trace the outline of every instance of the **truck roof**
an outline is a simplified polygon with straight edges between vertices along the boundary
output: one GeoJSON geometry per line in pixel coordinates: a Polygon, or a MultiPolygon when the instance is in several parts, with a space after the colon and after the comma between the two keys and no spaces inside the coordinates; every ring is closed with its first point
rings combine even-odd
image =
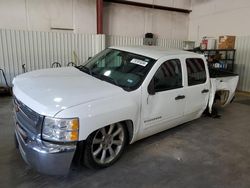
{"type": "Polygon", "coordinates": [[[195,55],[197,56],[198,54],[191,52],[186,51],[177,49],[169,49],[161,47],[153,46],[114,46],[109,48],[116,49],[133,53],[149,57],[155,59],[159,59],[159,58],[171,55],[185,55],[183,54],[195,55]]]}

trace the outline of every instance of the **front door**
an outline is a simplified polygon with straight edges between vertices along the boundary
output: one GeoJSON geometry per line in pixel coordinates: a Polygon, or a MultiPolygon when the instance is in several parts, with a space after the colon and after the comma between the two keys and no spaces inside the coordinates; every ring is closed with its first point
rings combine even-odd
{"type": "Polygon", "coordinates": [[[144,131],[147,130],[150,135],[155,133],[171,127],[178,123],[179,119],[183,116],[185,105],[185,92],[183,86],[183,70],[179,59],[171,59],[173,60],[168,60],[159,65],[159,67],[152,78],[154,83],[154,88],[155,94],[151,95],[146,91],[143,92],[142,103],[142,120],[144,131]]]}

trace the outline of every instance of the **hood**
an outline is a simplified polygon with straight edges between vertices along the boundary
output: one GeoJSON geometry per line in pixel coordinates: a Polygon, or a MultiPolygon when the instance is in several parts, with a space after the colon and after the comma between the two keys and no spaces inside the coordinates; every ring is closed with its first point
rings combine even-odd
{"type": "Polygon", "coordinates": [[[28,107],[40,114],[53,117],[58,112],[73,106],[85,103],[103,98],[112,97],[112,96],[126,91],[119,87],[98,79],[81,71],[76,68],[72,67],[68,67],[66,68],[60,68],[46,69],[29,72],[18,76],[14,78],[13,83],[13,92],[17,99],[24,103],[28,107]]]}

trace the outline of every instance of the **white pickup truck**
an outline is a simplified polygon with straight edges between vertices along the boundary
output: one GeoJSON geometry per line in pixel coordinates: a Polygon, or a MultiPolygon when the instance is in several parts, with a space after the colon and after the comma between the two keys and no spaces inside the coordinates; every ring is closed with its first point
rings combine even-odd
{"type": "Polygon", "coordinates": [[[38,171],[47,174],[63,174],[67,173],[71,165],[73,158],[78,160],[86,166],[94,168],[103,168],[111,165],[120,157],[126,145],[159,132],[195,119],[200,117],[206,108],[211,112],[215,97],[219,99],[223,107],[233,99],[238,81],[238,76],[233,74],[218,74],[219,77],[210,78],[208,67],[204,56],[189,52],[177,50],[169,50],[152,47],[111,47],[101,52],[92,58],[84,65],[73,67],[39,70],[26,73],[15,77],[13,81],[13,85],[15,113],[15,136],[21,155],[26,162],[38,171]]]}

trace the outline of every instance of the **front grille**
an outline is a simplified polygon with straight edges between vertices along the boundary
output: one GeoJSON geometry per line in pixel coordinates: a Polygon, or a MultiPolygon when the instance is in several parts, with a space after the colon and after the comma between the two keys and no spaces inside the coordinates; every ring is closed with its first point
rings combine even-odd
{"type": "Polygon", "coordinates": [[[17,110],[21,110],[23,114],[24,115],[30,119],[30,120],[34,122],[34,124],[38,124],[37,123],[39,120],[40,115],[28,107],[20,101],[19,100],[15,98],[15,103],[19,109],[17,110]]]}
{"type": "Polygon", "coordinates": [[[35,135],[39,134],[41,129],[41,125],[43,120],[43,116],[37,113],[24,104],[19,100],[15,97],[14,98],[15,112],[17,124],[24,130],[26,131],[27,135],[29,135],[32,137],[35,135]]]}

